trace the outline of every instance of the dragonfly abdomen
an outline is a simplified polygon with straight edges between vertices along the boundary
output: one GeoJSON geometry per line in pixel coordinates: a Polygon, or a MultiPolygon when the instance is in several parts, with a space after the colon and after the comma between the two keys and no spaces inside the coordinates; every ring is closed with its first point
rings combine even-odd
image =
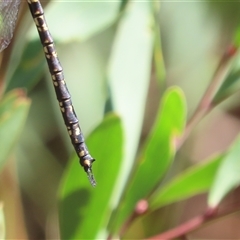
{"type": "Polygon", "coordinates": [[[57,53],[54,44],[53,39],[50,33],[44,16],[44,12],[42,8],[41,3],[37,0],[28,0],[29,7],[37,28],[41,42],[43,46],[44,52],[48,65],[51,75],[57,98],[59,103],[60,109],[72,143],[77,154],[80,160],[80,163],[86,172],[91,183],[95,187],[96,183],[91,170],[92,164],[95,160],[90,154],[85,143],[84,138],[79,125],[77,116],[72,105],[71,96],[67,88],[64,77],[63,73],[63,69],[57,56],[57,53]]]}

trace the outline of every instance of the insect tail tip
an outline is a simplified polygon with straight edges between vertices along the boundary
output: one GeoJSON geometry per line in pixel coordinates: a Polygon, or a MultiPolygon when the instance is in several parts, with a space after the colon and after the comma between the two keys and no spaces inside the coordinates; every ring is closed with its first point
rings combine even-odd
{"type": "Polygon", "coordinates": [[[96,187],[97,183],[96,182],[93,174],[91,169],[89,168],[87,172],[87,175],[90,182],[93,187],[96,187]]]}

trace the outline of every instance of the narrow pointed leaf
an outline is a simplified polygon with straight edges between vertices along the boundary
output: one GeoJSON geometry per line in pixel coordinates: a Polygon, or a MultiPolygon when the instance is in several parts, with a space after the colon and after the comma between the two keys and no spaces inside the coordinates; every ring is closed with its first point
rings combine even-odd
{"type": "Polygon", "coordinates": [[[113,46],[110,60],[109,71],[109,82],[111,98],[113,108],[122,118],[124,130],[126,136],[124,144],[125,153],[121,171],[121,177],[119,180],[118,190],[113,201],[116,206],[132,167],[135,158],[141,132],[144,115],[144,108],[146,101],[151,72],[152,62],[153,40],[153,32],[150,27],[151,13],[150,2],[146,1],[142,2],[136,1],[131,1],[131,4],[127,5],[126,11],[123,18],[121,18],[113,46]]]}
{"type": "Polygon", "coordinates": [[[166,205],[182,200],[203,192],[209,190],[213,182],[215,175],[220,164],[223,156],[218,156],[213,158],[196,165],[186,170],[166,184],[152,195],[149,201],[149,206],[151,210],[155,210],[166,205]]]}
{"type": "Polygon", "coordinates": [[[240,150],[240,139],[238,136],[238,138],[232,147],[226,155],[225,155],[219,168],[208,198],[208,203],[210,207],[216,207],[229,192],[240,184],[240,166],[239,162],[240,150]]]}
{"type": "Polygon", "coordinates": [[[234,67],[226,78],[226,79],[218,91],[215,97],[214,98],[214,102],[217,103],[218,103],[227,98],[233,94],[240,89],[240,62],[239,59],[237,64],[236,62],[234,67]]]}
{"type": "Polygon", "coordinates": [[[124,195],[125,196],[121,202],[120,206],[117,210],[117,216],[112,226],[110,226],[110,231],[115,232],[126,219],[133,211],[136,204],[140,199],[147,198],[162,178],[171,164],[176,151],[175,142],[182,133],[185,125],[186,115],[186,107],[184,94],[178,87],[172,87],[164,94],[152,132],[149,138],[146,142],[144,149],[140,156],[138,163],[136,165],[136,171],[133,175],[128,188],[124,195]]]}
{"type": "Polygon", "coordinates": [[[121,123],[119,117],[113,114],[109,114],[97,128],[92,133],[88,138],[87,143],[89,149],[91,153],[96,159],[93,165],[93,171],[98,185],[94,189],[90,184],[86,175],[80,166],[76,157],[71,161],[70,165],[65,174],[60,191],[60,227],[62,239],[96,239],[98,232],[102,227],[108,221],[110,209],[109,204],[116,179],[118,175],[119,168],[122,157],[122,142],[123,140],[121,123]]]}

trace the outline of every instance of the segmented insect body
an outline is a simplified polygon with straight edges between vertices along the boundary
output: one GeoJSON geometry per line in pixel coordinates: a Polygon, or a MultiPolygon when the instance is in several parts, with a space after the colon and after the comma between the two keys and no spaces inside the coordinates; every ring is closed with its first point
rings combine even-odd
{"type": "MultiPolygon", "coordinates": [[[[84,169],[87,174],[91,184],[95,187],[96,182],[92,173],[92,164],[95,160],[90,154],[85,143],[83,135],[80,127],[79,122],[73,107],[70,94],[66,85],[63,73],[63,70],[57,55],[53,40],[48,28],[44,15],[43,9],[39,0],[28,0],[28,5],[36,26],[44,51],[44,52],[52,79],[56,94],[60,107],[62,115],[70,137],[71,141],[80,160],[80,163],[84,169]]],[[[17,16],[20,0],[11,1],[5,0],[0,3],[1,24],[0,34],[1,46],[0,50],[2,50],[7,47],[7,46],[11,40],[17,16]]]]}

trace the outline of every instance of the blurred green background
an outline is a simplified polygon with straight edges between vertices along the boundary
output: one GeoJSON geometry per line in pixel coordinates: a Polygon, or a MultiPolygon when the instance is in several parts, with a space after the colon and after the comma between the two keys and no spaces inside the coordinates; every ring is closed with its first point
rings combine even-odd
{"type": "MultiPolygon", "coordinates": [[[[175,156],[177,150],[172,142],[182,134],[185,123],[185,118],[190,119],[211,81],[221,58],[228,47],[232,44],[240,25],[240,2],[200,1],[78,1],[54,1],[42,2],[49,29],[54,39],[59,58],[63,67],[67,85],[72,97],[73,104],[90,151],[97,160],[92,166],[98,184],[96,188],[92,189],[84,172],[79,164],[64,125],[38,36],[26,2],[22,2],[15,34],[11,44],[2,54],[2,66],[0,70],[1,94],[0,149],[2,153],[0,191],[5,217],[6,239],[60,239],[60,232],[63,239],[105,239],[109,236],[118,236],[121,228],[139,199],[150,196],[156,187],[162,186],[187,168],[207,158],[215,160],[212,155],[226,150],[233,142],[239,131],[239,100],[238,86],[239,72],[238,55],[232,65],[236,70],[233,88],[229,98],[220,104],[196,126],[175,156]],[[9,114],[14,121],[4,128],[6,132],[1,131],[1,124],[9,114]],[[22,108],[21,116],[16,115],[19,103],[22,108]],[[15,89],[24,89],[24,93],[15,89]],[[140,159],[138,165],[135,159],[140,159]]],[[[130,225],[121,237],[131,239],[142,239],[164,231],[204,211],[207,205],[207,194],[195,195],[209,190],[213,179],[204,187],[192,190],[183,197],[179,196],[175,199],[160,203],[152,197],[153,209],[149,214],[130,225]],[[189,197],[191,198],[176,204],[172,203],[189,197]]],[[[239,215],[235,214],[230,217],[218,221],[191,234],[191,238],[239,238],[239,215]]],[[[234,201],[239,194],[237,189],[226,201],[234,201]]],[[[199,181],[205,178],[204,172],[199,181]]]]}

